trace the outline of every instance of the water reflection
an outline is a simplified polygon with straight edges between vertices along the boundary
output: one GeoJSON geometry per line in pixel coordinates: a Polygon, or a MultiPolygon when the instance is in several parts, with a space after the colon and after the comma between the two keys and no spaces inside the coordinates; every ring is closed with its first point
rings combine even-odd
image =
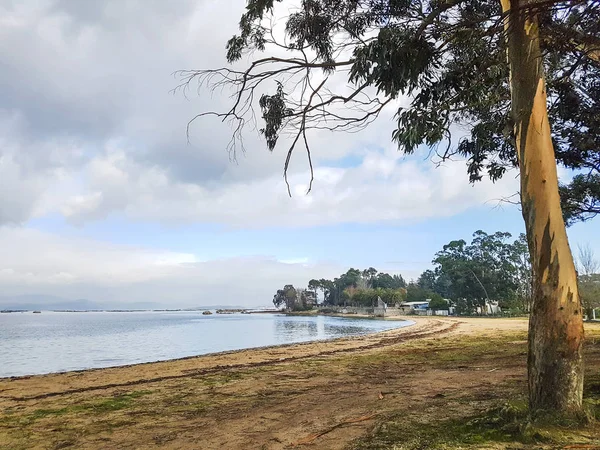
{"type": "Polygon", "coordinates": [[[197,312],[81,313],[56,313],[44,312],[40,314],[0,314],[0,377],[54,372],[99,367],[105,367],[161,360],[231,350],[364,334],[404,326],[409,323],[329,317],[298,317],[266,314],[250,315],[221,315],[203,316],[197,312]]]}
{"type": "Polygon", "coordinates": [[[333,324],[326,324],[324,327],[324,331],[327,335],[332,336],[341,336],[356,335],[363,334],[368,331],[361,327],[357,326],[349,326],[333,324]]]}
{"type": "Polygon", "coordinates": [[[318,326],[315,320],[308,321],[292,320],[285,320],[285,318],[278,317],[274,319],[275,332],[278,342],[290,342],[296,340],[311,340],[320,339],[318,326]]]}

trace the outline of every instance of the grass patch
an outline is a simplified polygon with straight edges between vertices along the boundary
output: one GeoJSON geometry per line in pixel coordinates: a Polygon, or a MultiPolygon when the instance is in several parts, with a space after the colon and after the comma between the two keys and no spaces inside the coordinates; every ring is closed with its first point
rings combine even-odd
{"type": "Polygon", "coordinates": [[[70,408],[66,407],[58,409],[40,409],[36,410],[28,416],[31,421],[33,421],[53,416],[59,416],[68,413],[70,408]]]}
{"type": "Polygon", "coordinates": [[[412,364],[420,364],[432,367],[446,368],[455,368],[457,364],[468,366],[469,362],[477,362],[478,365],[499,358],[522,357],[526,356],[526,333],[506,333],[498,337],[480,336],[461,337],[455,341],[434,340],[417,342],[407,345],[403,344],[395,350],[386,349],[381,351],[362,355],[358,355],[351,359],[347,359],[349,369],[361,370],[365,367],[407,363],[412,364]]]}
{"type": "Polygon", "coordinates": [[[588,373],[585,378],[584,397],[595,397],[600,398],[600,373],[588,373]]]}
{"type": "Polygon", "coordinates": [[[236,372],[233,371],[220,374],[210,375],[204,375],[196,377],[199,380],[205,385],[209,387],[215,387],[222,386],[235,381],[241,380],[245,374],[241,372],[236,372]]]}
{"type": "MultiPolygon", "coordinates": [[[[489,409],[483,413],[469,416],[442,420],[425,416],[425,420],[418,416],[394,415],[379,423],[370,434],[357,441],[349,448],[353,450],[373,450],[378,449],[411,450],[470,448],[476,449],[481,448],[514,448],[515,444],[519,448],[539,448],[538,445],[553,448],[569,444],[587,446],[591,448],[600,448],[600,441],[598,423],[565,419],[552,416],[540,418],[532,422],[528,412],[527,401],[517,400],[489,409]]],[[[586,408],[600,418],[600,398],[589,398],[585,400],[586,408]]]]}
{"type": "Polygon", "coordinates": [[[590,416],[597,421],[600,421],[600,373],[594,373],[590,374],[588,373],[584,379],[584,404],[587,411],[590,416]]]}
{"type": "Polygon", "coordinates": [[[493,409],[482,415],[455,419],[423,422],[406,417],[397,416],[389,419],[377,426],[369,436],[355,443],[352,450],[395,449],[418,450],[425,449],[439,449],[454,448],[461,446],[481,445],[492,442],[507,442],[514,441],[521,437],[521,422],[526,416],[526,409],[520,404],[508,404],[501,407],[493,409]]]}
{"type": "Polygon", "coordinates": [[[575,442],[574,439],[578,439],[577,429],[550,425],[532,425],[529,421],[527,407],[525,401],[515,401],[491,409],[480,415],[437,421],[422,422],[399,416],[393,417],[378,425],[370,435],[356,442],[351,448],[355,450],[394,449],[411,450],[469,448],[480,448],[486,445],[502,443],[507,444],[563,444],[575,442]]]}
{"type": "Polygon", "coordinates": [[[89,410],[95,413],[102,413],[121,410],[130,407],[135,399],[150,393],[150,391],[134,391],[134,392],[105,399],[98,402],[83,406],[83,410],[89,410]]]}
{"type": "Polygon", "coordinates": [[[193,418],[203,416],[205,416],[210,409],[215,405],[209,402],[205,402],[199,401],[201,402],[196,402],[187,406],[187,408],[181,412],[186,418],[193,418]]]}
{"type": "Polygon", "coordinates": [[[39,420],[58,417],[69,414],[87,413],[100,414],[124,409],[132,406],[134,400],[140,397],[151,393],[151,391],[133,391],[133,392],[102,399],[92,402],[81,404],[67,406],[60,408],[37,409],[28,414],[21,415],[13,414],[7,415],[0,420],[0,424],[4,424],[8,426],[20,427],[29,425],[39,420]]]}

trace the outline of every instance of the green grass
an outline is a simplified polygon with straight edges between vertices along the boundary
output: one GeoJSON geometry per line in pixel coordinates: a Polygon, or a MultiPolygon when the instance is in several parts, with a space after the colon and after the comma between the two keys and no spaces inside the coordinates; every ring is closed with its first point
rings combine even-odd
{"type": "Polygon", "coordinates": [[[586,374],[584,388],[584,403],[588,412],[595,420],[600,421],[600,373],[595,373],[591,374],[586,374]]]}
{"type": "Polygon", "coordinates": [[[71,408],[66,407],[58,409],[40,409],[36,410],[27,417],[32,421],[41,419],[52,416],[59,416],[65,414],[69,412],[71,408]]]}
{"type": "Polygon", "coordinates": [[[222,374],[208,375],[204,375],[196,377],[195,378],[201,381],[202,384],[209,387],[216,387],[225,385],[229,383],[243,379],[245,375],[249,375],[249,373],[230,371],[232,372],[226,372],[222,374]]]}
{"type": "Polygon", "coordinates": [[[475,446],[491,442],[531,442],[532,439],[523,433],[522,424],[526,417],[527,413],[524,402],[514,402],[488,411],[481,415],[437,421],[421,421],[418,417],[412,418],[408,416],[392,416],[375,428],[372,434],[354,444],[353,450],[398,449],[416,450],[425,449],[440,449],[455,448],[463,446],[475,446]]]}
{"type": "Polygon", "coordinates": [[[151,391],[134,391],[129,393],[101,399],[97,401],[67,406],[60,408],[38,409],[28,414],[22,415],[16,415],[12,411],[0,418],[0,425],[15,426],[25,426],[42,419],[57,417],[69,414],[86,413],[101,414],[109,412],[116,411],[131,407],[134,403],[134,400],[140,397],[151,393],[151,391]]]}
{"type": "Polygon", "coordinates": [[[121,410],[130,407],[135,399],[150,393],[150,391],[135,391],[130,393],[113,397],[107,398],[96,403],[92,403],[84,406],[84,409],[90,410],[96,413],[102,413],[121,410]]]}
{"type": "MultiPolygon", "coordinates": [[[[391,416],[382,422],[367,436],[355,442],[351,448],[353,450],[375,450],[379,449],[410,450],[470,448],[476,449],[495,444],[505,444],[507,449],[519,444],[537,447],[538,445],[560,446],[573,443],[590,444],[599,444],[599,441],[585,437],[588,426],[583,424],[545,423],[530,423],[526,402],[522,400],[507,403],[476,415],[437,421],[433,420],[421,421],[419,417],[401,416],[391,416]]],[[[594,433],[590,427],[588,435],[594,433]]]]}
{"type": "Polygon", "coordinates": [[[346,359],[349,368],[358,370],[362,370],[365,366],[373,366],[388,365],[392,363],[417,363],[442,368],[450,368],[462,363],[476,362],[480,364],[488,360],[500,357],[524,357],[526,353],[526,334],[522,332],[517,332],[494,337],[462,337],[456,341],[424,341],[408,345],[402,345],[396,350],[385,349],[380,352],[358,355],[350,359],[346,359]]]}

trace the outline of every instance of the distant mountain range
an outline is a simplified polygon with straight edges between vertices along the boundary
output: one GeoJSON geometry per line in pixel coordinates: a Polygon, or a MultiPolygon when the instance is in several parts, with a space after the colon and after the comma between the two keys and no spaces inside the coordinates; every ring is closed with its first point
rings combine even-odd
{"type": "Polygon", "coordinates": [[[39,295],[0,296],[0,310],[61,310],[78,311],[101,310],[140,310],[163,309],[190,309],[194,310],[215,309],[242,309],[247,307],[236,305],[211,305],[186,308],[181,308],[178,306],[166,306],[162,304],[151,302],[116,303],[108,302],[99,302],[82,299],[72,300],[50,295],[39,295]]]}
{"type": "Polygon", "coordinates": [[[92,301],[85,299],[72,300],[54,296],[46,295],[19,295],[21,296],[0,297],[0,309],[5,310],[75,310],[79,311],[86,310],[127,309],[152,309],[157,308],[161,305],[152,302],[120,304],[92,301]]]}

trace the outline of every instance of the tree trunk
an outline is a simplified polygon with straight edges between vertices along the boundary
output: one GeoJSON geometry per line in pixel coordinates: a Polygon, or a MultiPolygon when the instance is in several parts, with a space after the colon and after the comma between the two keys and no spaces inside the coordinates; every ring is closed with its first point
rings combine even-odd
{"type": "Polygon", "coordinates": [[[529,11],[528,6],[538,0],[501,0],[503,10],[506,14],[505,29],[508,39],[508,56],[511,78],[510,82],[515,141],[520,169],[522,210],[533,269],[533,298],[529,326],[528,378],[530,410],[534,416],[544,411],[553,411],[562,415],[577,415],[582,411],[583,367],[582,353],[583,333],[582,305],[579,297],[576,272],[560,207],[556,161],[549,127],[544,73],[539,43],[538,21],[535,12],[529,11]]]}

